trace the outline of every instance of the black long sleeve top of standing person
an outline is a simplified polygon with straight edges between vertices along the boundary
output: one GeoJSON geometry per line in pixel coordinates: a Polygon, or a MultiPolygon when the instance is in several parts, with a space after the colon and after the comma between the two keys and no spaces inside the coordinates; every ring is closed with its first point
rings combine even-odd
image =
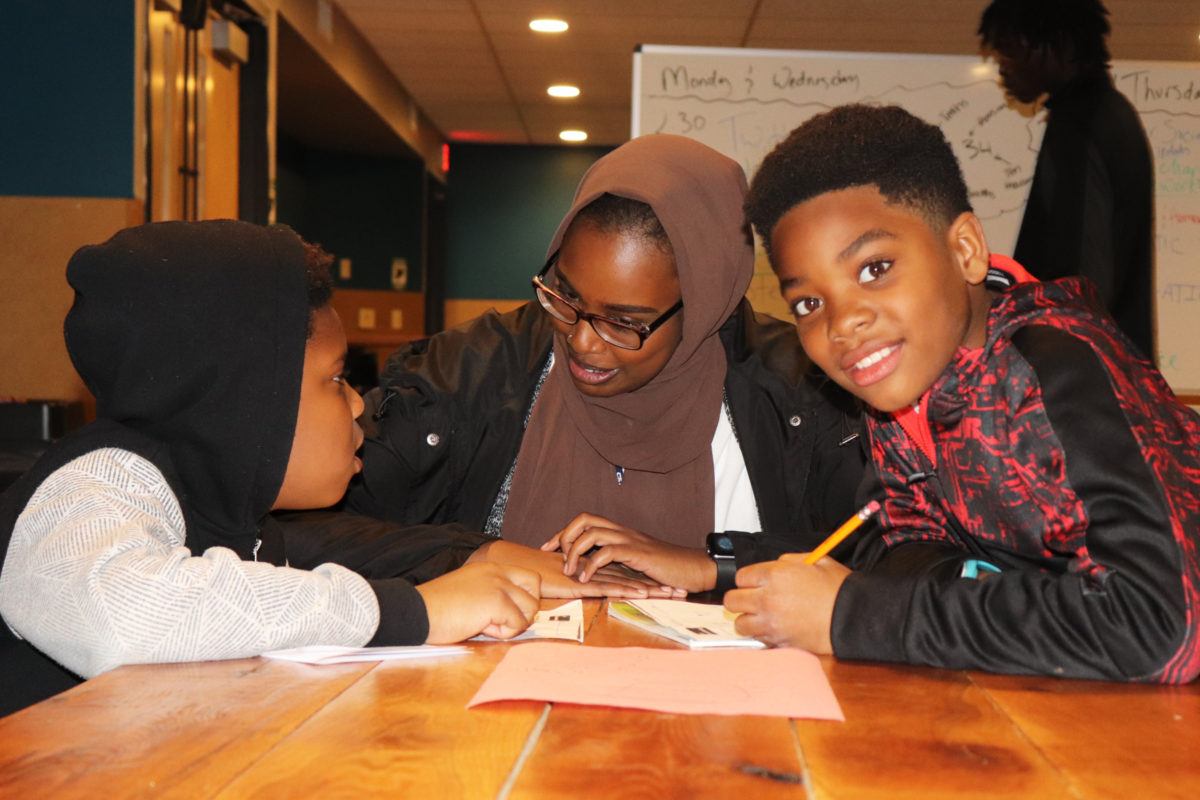
{"type": "Polygon", "coordinates": [[[1080,76],[1048,101],[1049,115],[1026,208],[1013,257],[1041,280],[1081,275],[1095,283],[1101,301],[1118,325],[1146,357],[1154,359],[1152,298],[1154,241],[1153,226],[1154,165],[1149,142],[1132,103],[1116,89],[1106,70],[1080,76]]]}

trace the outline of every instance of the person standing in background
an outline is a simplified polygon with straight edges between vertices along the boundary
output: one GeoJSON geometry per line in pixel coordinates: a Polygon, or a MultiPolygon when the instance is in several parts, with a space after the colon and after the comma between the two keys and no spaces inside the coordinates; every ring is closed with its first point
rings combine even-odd
{"type": "Polygon", "coordinates": [[[1048,120],[1013,257],[1044,281],[1077,274],[1093,280],[1106,309],[1145,357],[1155,359],[1152,290],[1153,258],[1153,161],[1147,136],[1132,104],[1115,87],[1108,71],[1110,56],[1105,39],[1110,31],[1107,9],[1100,0],[994,0],[983,12],[978,32],[984,54],[997,62],[1003,87],[1012,98],[1028,105],[1047,95],[1048,120]]]}

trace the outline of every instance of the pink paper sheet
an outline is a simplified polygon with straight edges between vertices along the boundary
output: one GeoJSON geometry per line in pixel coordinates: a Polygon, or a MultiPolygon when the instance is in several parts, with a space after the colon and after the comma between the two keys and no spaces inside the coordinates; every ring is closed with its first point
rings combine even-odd
{"type": "Polygon", "coordinates": [[[468,708],[499,700],[531,700],[618,707],[687,714],[752,715],[844,720],[843,714],[817,657],[799,649],[690,651],[641,648],[580,647],[572,644],[528,643],[511,648],[468,704],[468,708]]]}

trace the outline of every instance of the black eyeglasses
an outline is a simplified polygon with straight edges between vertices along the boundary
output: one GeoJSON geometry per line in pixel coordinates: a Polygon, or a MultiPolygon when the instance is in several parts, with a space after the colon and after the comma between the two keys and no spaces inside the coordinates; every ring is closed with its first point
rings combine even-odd
{"type": "Polygon", "coordinates": [[[556,263],[558,254],[554,253],[540,272],[532,278],[532,284],[540,304],[552,317],[568,325],[573,325],[582,320],[588,322],[599,337],[606,342],[621,349],[638,350],[643,346],[645,340],[683,307],[682,299],[650,323],[631,322],[586,312],[547,285],[542,279],[556,263]]]}

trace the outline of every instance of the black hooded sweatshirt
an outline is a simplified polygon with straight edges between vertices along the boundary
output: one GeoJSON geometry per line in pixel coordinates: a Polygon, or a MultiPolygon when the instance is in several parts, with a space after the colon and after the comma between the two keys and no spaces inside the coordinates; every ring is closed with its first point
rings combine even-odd
{"type": "MultiPolygon", "coordinates": [[[[283,482],[294,434],[310,315],[303,243],[292,231],[232,221],[156,223],[122,231],[104,244],[83,248],[72,257],[66,275],[77,296],[64,324],[67,346],[74,365],[97,401],[97,421],[53,445],[37,464],[0,498],[0,570],[8,556],[15,523],[39,487],[50,475],[79,457],[103,448],[118,448],[146,459],[163,475],[183,514],[187,548],[195,557],[214,547],[229,548],[241,559],[305,567],[332,543],[292,547],[299,558],[290,558],[284,529],[268,515],[283,482]]],[[[12,711],[77,684],[80,679],[0,624],[0,714],[12,711]]],[[[428,633],[424,604],[412,584],[402,579],[369,580],[379,607],[380,621],[371,644],[420,643],[428,633]]],[[[351,544],[346,561],[378,561],[382,532],[373,527],[366,537],[377,545],[351,544]]],[[[335,588],[349,586],[364,597],[361,578],[329,568],[335,588]]],[[[363,639],[322,643],[363,644],[363,639]]],[[[285,578],[283,570],[265,576],[285,578]]],[[[301,640],[279,646],[316,643],[301,640]]],[[[207,658],[201,647],[193,657],[207,658]]]]}

